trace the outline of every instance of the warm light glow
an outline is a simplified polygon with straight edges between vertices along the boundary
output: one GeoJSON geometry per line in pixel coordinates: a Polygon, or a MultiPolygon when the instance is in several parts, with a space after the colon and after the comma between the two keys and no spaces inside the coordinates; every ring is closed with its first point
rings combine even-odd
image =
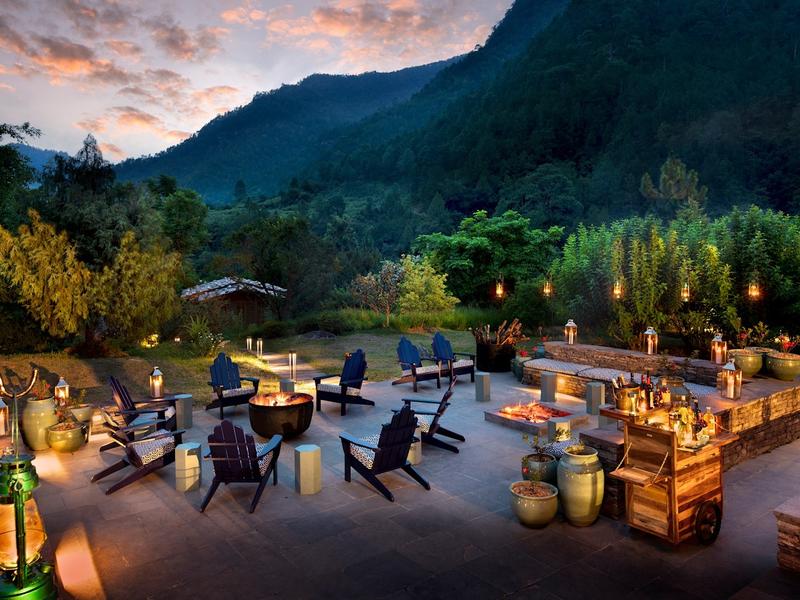
{"type": "Polygon", "coordinates": [[[163,374],[156,365],[149,377],[150,391],[150,396],[153,398],[162,398],[164,394],[164,385],[163,374]]]}
{"type": "Polygon", "coordinates": [[[181,342],[181,337],[179,336],[175,336],[173,340],[175,343],[180,344],[181,342]]]}
{"type": "Polygon", "coordinates": [[[260,359],[263,355],[263,339],[259,337],[256,341],[256,354],[260,359]]]}
{"type": "Polygon", "coordinates": [[[688,302],[690,298],[690,291],[689,284],[687,281],[685,284],[684,282],[681,292],[681,300],[684,302],[688,302]]]}
{"type": "MultiPolygon", "coordinates": [[[[0,504],[0,568],[7,570],[16,570],[18,557],[16,543],[16,528],[14,504],[0,504]]],[[[25,523],[25,553],[26,563],[30,564],[38,560],[40,551],[44,544],[46,537],[43,523],[35,501],[32,496],[24,505],[25,523]]]]}
{"type": "Polygon", "coordinates": [[[615,300],[619,300],[622,298],[623,294],[622,284],[620,280],[616,280],[614,284],[613,289],[613,296],[615,300]]]}
{"type": "Polygon", "coordinates": [[[748,288],[748,296],[750,300],[758,300],[761,296],[761,292],[759,284],[754,281],[749,283],[748,288]]]}
{"type": "Polygon", "coordinates": [[[564,340],[566,344],[570,345],[574,345],[576,341],[578,328],[576,324],[573,319],[569,319],[564,328],[564,340]]]}
{"type": "Polygon", "coordinates": [[[656,332],[653,327],[648,327],[644,333],[646,353],[649,355],[653,355],[657,354],[658,342],[658,336],[656,332]]]}
{"type": "Polygon", "coordinates": [[[258,406],[287,406],[306,403],[314,400],[310,394],[283,392],[276,392],[268,394],[260,394],[252,398],[249,403],[258,406]]]}
{"type": "Polygon", "coordinates": [[[544,283],[543,292],[543,293],[546,298],[550,298],[552,295],[553,291],[552,287],[552,283],[549,280],[544,283]]]}
{"type": "Polygon", "coordinates": [[[253,342],[253,338],[249,336],[246,339],[246,350],[248,351],[252,351],[253,342]]]}
{"type": "Polygon", "coordinates": [[[55,551],[55,560],[60,582],[66,592],[75,598],[106,598],[99,574],[94,562],[90,545],[84,524],[81,524],[77,527],[71,527],[69,531],[64,534],[55,551]]]}
{"type": "Polygon", "coordinates": [[[731,360],[722,368],[722,396],[728,399],[737,399],[741,396],[742,376],[742,370],[737,368],[733,360],[731,360]]]}
{"type": "Polygon", "coordinates": [[[290,350],[288,358],[289,378],[291,381],[295,381],[297,372],[297,354],[295,350],[290,350]]]}
{"type": "Polygon", "coordinates": [[[497,298],[503,298],[505,293],[504,286],[504,284],[502,280],[498,280],[496,283],[495,290],[495,294],[497,298]]]}
{"type": "Polygon", "coordinates": [[[523,404],[519,402],[515,405],[510,405],[502,407],[499,412],[505,417],[523,420],[536,423],[545,422],[554,417],[558,417],[569,416],[569,413],[556,409],[548,407],[533,401],[527,404],[523,404]]]}
{"type": "Polygon", "coordinates": [[[60,377],[58,382],[54,389],[54,396],[57,404],[64,406],[69,399],[70,388],[68,384],[63,377],[60,377]]]}
{"type": "Polygon", "coordinates": [[[711,343],[711,361],[717,364],[725,364],[727,356],[727,342],[722,340],[722,335],[718,333],[714,337],[711,343]]]}

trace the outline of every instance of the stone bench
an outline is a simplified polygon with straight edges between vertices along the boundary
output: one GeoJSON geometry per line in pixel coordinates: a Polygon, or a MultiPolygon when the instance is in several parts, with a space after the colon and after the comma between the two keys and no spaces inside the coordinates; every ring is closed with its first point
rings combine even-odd
{"type": "Polygon", "coordinates": [[[778,537],[777,558],[779,566],[785,569],[800,572],[800,495],[788,500],[775,509],[774,513],[777,521],[778,537]]]}

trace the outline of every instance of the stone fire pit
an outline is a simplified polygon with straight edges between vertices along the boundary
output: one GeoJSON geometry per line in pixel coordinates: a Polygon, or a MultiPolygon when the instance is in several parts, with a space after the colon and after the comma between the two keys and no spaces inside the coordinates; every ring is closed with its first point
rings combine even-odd
{"type": "Polygon", "coordinates": [[[298,436],[309,428],[313,414],[313,398],[310,394],[298,393],[277,392],[268,394],[258,394],[249,400],[249,413],[251,428],[255,432],[263,437],[269,437],[276,434],[281,434],[286,440],[298,436]]]}
{"type": "Polygon", "coordinates": [[[531,434],[547,434],[548,420],[555,419],[567,419],[572,429],[588,423],[588,416],[584,414],[577,414],[558,408],[551,403],[534,402],[520,403],[505,406],[496,411],[484,411],[485,420],[531,434]]]}

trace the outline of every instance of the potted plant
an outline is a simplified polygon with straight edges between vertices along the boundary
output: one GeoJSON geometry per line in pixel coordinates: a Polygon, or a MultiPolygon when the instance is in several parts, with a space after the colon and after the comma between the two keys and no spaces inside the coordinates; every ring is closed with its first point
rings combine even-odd
{"type": "Polygon", "coordinates": [[[507,326],[505,321],[497,328],[496,332],[492,332],[489,324],[470,330],[475,338],[476,342],[476,369],[486,372],[507,372],[511,370],[511,362],[516,354],[515,344],[530,339],[522,334],[522,324],[516,318],[507,326]]]}
{"type": "Polygon", "coordinates": [[[554,518],[558,507],[558,489],[551,484],[539,481],[517,481],[509,485],[511,507],[512,511],[522,524],[531,527],[544,527],[554,518]]]}
{"type": "Polygon", "coordinates": [[[523,479],[530,481],[542,481],[552,484],[556,484],[557,472],[557,462],[556,457],[551,454],[545,453],[539,445],[539,435],[536,434],[531,437],[524,433],[523,440],[530,445],[534,452],[521,458],[521,469],[523,479]]]}
{"type": "Polygon", "coordinates": [[[751,378],[761,370],[763,366],[763,353],[754,350],[743,348],[733,349],[728,351],[728,358],[733,360],[737,368],[742,370],[743,377],[747,378],[751,378]]]}
{"type": "Polygon", "coordinates": [[[512,371],[518,381],[522,381],[524,365],[530,358],[529,353],[525,350],[518,350],[516,356],[512,362],[512,371]]]}
{"type": "Polygon", "coordinates": [[[85,402],[86,394],[86,390],[82,389],[79,393],[76,403],[70,407],[70,411],[76,420],[82,422],[87,423],[91,421],[94,411],[94,406],[85,402]]]}
{"type": "Polygon", "coordinates": [[[764,373],[768,372],[766,361],[766,355],[774,351],[774,349],[766,346],[768,342],[769,330],[764,322],[760,322],[753,327],[747,330],[749,337],[748,342],[750,345],[745,346],[745,349],[762,355],[762,367],[761,372],[764,373]]]}
{"type": "Polygon", "coordinates": [[[22,412],[22,429],[25,443],[30,449],[36,451],[48,449],[47,436],[47,428],[59,422],[56,415],[52,389],[50,385],[43,380],[39,380],[32,389],[26,401],[25,407],[22,412]]]}
{"type": "Polygon", "coordinates": [[[47,440],[50,447],[59,452],[67,452],[71,453],[81,448],[87,442],[87,437],[88,425],[76,419],[72,412],[73,408],[78,406],[79,400],[67,398],[59,402],[56,411],[58,422],[47,429],[47,440]]]}
{"type": "Polygon", "coordinates": [[[781,332],[774,342],[778,345],[779,351],[770,353],[766,355],[766,365],[768,370],[777,378],[786,381],[793,381],[800,373],[800,355],[791,352],[800,342],[800,336],[792,337],[781,332]]]}

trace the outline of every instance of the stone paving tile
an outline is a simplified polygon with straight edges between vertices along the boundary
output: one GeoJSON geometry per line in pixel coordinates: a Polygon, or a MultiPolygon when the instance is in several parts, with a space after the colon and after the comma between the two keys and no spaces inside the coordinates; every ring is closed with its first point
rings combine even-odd
{"type": "Polygon", "coordinates": [[[407,589],[413,598],[428,600],[450,598],[456,598],[463,600],[498,598],[503,596],[502,590],[482,580],[469,572],[468,568],[465,566],[433,576],[407,589]]]}

